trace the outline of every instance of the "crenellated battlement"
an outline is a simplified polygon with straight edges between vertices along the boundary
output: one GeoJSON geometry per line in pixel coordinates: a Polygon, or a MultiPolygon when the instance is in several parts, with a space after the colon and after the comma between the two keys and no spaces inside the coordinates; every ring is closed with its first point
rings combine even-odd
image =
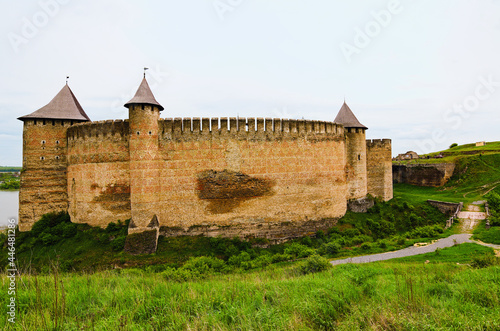
{"type": "Polygon", "coordinates": [[[128,120],[123,120],[105,120],[93,122],[89,122],[79,123],[74,125],[69,128],[67,134],[69,142],[76,140],[82,139],[97,138],[114,137],[119,136],[127,140],[129,133],[129,124],[128,120]]]}
{"type": "Polygon", "coordinates": [[[376,147],[391,147],[392,143],[391,139],[370,139],[366,140],[367,147],[371,148],[376,147]]]}
{"type": "Polygon", "coordinates": [[[165,139],[181,141],[194,139],[199,140],[207,136],[207,139],[218,138],[226,138],[233,137],[239,140],[276,140],[304,138],[308,140],[330,140],[343,138],[344,130],[344,126],[332,123],[333,122],[271,118],[242,118],[172,118],[160,119],[159,124],[159,133],[160,139],[165,139]]]}

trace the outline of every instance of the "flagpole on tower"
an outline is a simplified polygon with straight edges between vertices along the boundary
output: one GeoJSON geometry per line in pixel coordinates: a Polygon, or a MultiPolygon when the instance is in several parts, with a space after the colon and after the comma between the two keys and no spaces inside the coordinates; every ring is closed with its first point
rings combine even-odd
{"type": "Polygon", "coordinates": [[[145,79],[146,71],[147,70],[150,68],[144,67],[144,77],[145,79]]]}

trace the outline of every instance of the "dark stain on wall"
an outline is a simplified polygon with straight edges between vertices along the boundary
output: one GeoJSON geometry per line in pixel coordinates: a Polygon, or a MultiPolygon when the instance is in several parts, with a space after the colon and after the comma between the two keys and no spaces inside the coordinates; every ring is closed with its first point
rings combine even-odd
{"type": "Polygon", "coordinates": [[[103,207],[104,208],[111,211],[122,210],[131,210],[130,197],[130,186],[123,184],[111,184],[106,186],[101,192],[98,196],[94,197],[93,202],[100,202],[103,207]]]}
{"type": "Polygon", "coordinates": [[[230,212],[240,205],[240,203],[249,199],[257,197],[273,195],[272,186],[275,184],[271,180],[252,177],[243,173],[225,170],[221,171],[207,170],[197,174],[197,193],[199,198],[203,200],[211,200],[207,208],[210,213],[219,214],[230,212]]]}

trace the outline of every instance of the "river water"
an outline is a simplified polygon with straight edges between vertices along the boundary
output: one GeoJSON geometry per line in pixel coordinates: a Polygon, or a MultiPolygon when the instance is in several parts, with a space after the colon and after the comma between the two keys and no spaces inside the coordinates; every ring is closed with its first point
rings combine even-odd
{"type": "Polygon", "coordinates": [[[0,191],[0,228],[5,227],[8,223],[9,219],[15,218],[17,223],[18,218],[19,204],[19,191],[0,191]]]}

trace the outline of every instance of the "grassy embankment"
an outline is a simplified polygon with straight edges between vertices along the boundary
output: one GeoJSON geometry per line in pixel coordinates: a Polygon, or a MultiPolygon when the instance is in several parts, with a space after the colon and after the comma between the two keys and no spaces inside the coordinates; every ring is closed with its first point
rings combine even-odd
{"type": "MultiPolygon", "coordinates": [[[[18,301],[17,330],[260,330],[308,330],[327,329],[350,330],[373,329],[408,330],[497,330],[500,323],[500,266],[489,265],[493,259],[491,250],[474,244],[464,244],[433,253],[399,260],[361,265],[340,265],[323,272],[304,275],[298,264],[282,263],[257,271],[227,274],[205,268],[206,279],[183,282],[170,281],[166,272],[157,273],[135,269],[111,270],[90,274],[71,273],[44,275],[23,275],[18,281],[18,301]]],[[[6,302],[6,291],[1,291],[0,298],[2,305],[6,302]]],[[[6,325],[6,314],[1,314],[0,325],[6,325]]]]}
{"type": "Polygon", "coordinates": [[[443,151],[443,155],[449,155],[442,159],[422,159],[411,161],[412,163],[447,162],[454,162],[456,165],[455,173],[446,185],[441,188],[423,187],[419,187],[403,184],[396,184],[394,187],[394,198],[412,201],[415,203],[432,199],[453,202],[458,202],[462,201],[466,204],[479,200],[484,200],[484,195],[491,191],[500,192],[500,142],[493,142],[480,147],[476,147],[472,144],[459,146],[443,151]]]}

